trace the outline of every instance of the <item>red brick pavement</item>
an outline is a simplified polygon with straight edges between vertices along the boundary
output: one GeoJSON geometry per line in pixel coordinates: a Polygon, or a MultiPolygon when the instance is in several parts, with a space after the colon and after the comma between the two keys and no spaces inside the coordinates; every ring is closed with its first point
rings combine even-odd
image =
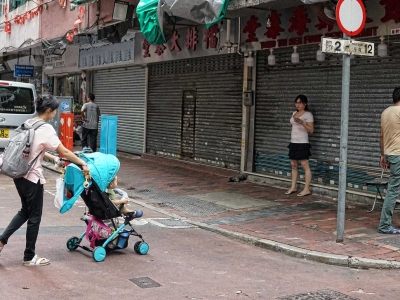
{"type": "MultiPolygon", "coordinates": [[[[285,195],[284,190],[268,186],[244,182],[229,183],[228,178],[236,172],[177,162],[170,159],[162,159],[149,156],[140,159],[120,158],[121,164],[119,175],[120,185],[128,190],[155,189],[168,192],[178,196],[210,193],[217,192],[231,192],[241,194],[259,200],[261,204],[267,200],[280,204],[266,209],[272,211],[278,208],[292,209],[292,213],[267,216],[226,224],[217,224],[216,226],[237,232],[259,237],[310,250],[343,255],[377,259],[400,260],[400,236],[378,234],[377,230],[380,214],[379,207],[372,213],[365,212],[368,207],[353,203],[346,209],[345,228],[345,243],[336,243],[336,204],[333,199],[319,196],[312,196],[300,198],[295,195],[285,195]],[[325,207],[296,210],[302,205],[315,204],[325,204],[325,207]]],[[[190,218],[195,221],[208,222],[208,224],[223,217],[234,217],[250,212],[258,212],[267,208],[262,207],[229,211],[204,217],[197,217],[166,207],[162,207],[173,213],[190,218]]],[[[394,226],[400,225],[396,212],[394,218],[394,226]]],[[[142,198],[141,201],[156,205],[142,198]]]]}

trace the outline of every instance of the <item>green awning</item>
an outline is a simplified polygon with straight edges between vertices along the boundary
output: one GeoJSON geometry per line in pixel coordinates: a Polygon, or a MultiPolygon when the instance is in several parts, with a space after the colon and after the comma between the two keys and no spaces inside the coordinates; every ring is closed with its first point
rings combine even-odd
{"type": "Polygon", "coordinates": [[[98,0],[70,0],[70,11],[72,11],[76,9],[78,7],[82,5],[91,4],[97,1],[98,0]]]}

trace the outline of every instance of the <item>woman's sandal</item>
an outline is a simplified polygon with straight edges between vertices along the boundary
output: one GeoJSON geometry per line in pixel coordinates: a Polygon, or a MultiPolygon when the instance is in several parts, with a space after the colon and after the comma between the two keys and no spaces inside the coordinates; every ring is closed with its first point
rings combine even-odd
{"type": "Polygon", "coordinates": [[[26,266],[42,266],[49,265],[51,261],[45,258],[39,258],[36,254],[33,259],[30,261],[23,261],[23,265],[26,266]]]}
{"type": "Polygon", "coordinates": [[[285,191],[285,195],[289,195],[297,192],[295,191],[297,190],[290,191],[289,189],[286,193],[285,191]]]}
{"type": "Polygon", "coordinates": [[[305,197],[311,195],[311,191],[310,193],[306,193],[302,194],[304,193],[300,193],[296,196],[299,197],[305,197]]]}

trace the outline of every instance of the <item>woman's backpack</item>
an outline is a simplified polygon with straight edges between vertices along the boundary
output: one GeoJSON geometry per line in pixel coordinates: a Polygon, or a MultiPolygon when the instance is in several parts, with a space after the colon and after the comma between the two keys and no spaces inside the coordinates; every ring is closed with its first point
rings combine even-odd
{"type": "Polygon", "coordinates": [[[30,150],[35,134],[35,130],[47,122],[40,120],[32,124],[26,122],[16,129],[11,137],[9,142],[4,151],[2,158],[3,162],[1,168],[1,172],[6,175],[12,178],[19,178],[25,176],[30,170],[37,160],[41,153],[40,153],[29,163],[30,150]]]}

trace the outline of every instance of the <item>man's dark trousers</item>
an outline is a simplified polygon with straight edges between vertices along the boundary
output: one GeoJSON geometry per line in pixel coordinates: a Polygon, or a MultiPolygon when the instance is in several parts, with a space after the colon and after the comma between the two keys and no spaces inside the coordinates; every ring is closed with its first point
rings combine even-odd
{"type": "Polygon", "coordinates": [[[82,147],[90,147],[94,153],[95,152],[97,151],[97,141],[98,129],[88,129],[84,127],[82,129],[82,147]]]}

